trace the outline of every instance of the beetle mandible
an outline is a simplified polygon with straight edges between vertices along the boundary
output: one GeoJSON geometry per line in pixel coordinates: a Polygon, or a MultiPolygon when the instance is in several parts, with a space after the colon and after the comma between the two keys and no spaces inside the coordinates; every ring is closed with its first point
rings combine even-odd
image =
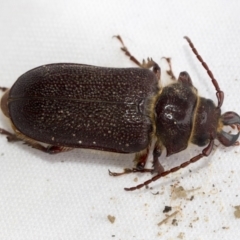
{"type": "MultiPolygon", "coordinates": [[[[211,100],[198,96],[191,79],[187,72],[181,72],[177,80],[173,83],[161,88],[159,84],[160,80],[160,68],[157,63],[150,59],[141,63],[129,52],[120,36],[116,36],[122,45],[122,50],[139,68],[111,68],[99,67],[81,64],[63,63],[44,65],[31,70],[20,76],[10,89],[4,88],[0,89],[5,92],[1,100],[1,108],[5,116],[10,120],[14,134],[0,128],[0,133],[7,136],[8,141],[23,141],[32,147],[47,153],[53,154],[71,150],[75,148],[85,148],[122,153],[136,153],[134,161],[136,165],[133,169],[125,169],[123,173],[113,173],[109,171],[110,175],[117,176],[132,172],[151,172],[156,174],[153,178],[135,187],[124,189],[130,191],[138,189],[160,178],[187,166],[210,154],[214,144],[214,139],[218,139],[226,147],[236,145],[240,130],[240,116],[234,112],[227,112],[221,115],[221,108],[224,98],[224,94],[209,68],[198,53],[190,39],[185,37],[195,55],[206,70],[216,90],[217,105],[211,100]],[[167,156],[177,153],[186,149],[189,142],[201,146],[206,146],[201,153],[178,166],[166,171],[159,162],[163,147],[167,148],[167,156]],[[153,169],[145,169],[150,146],[154,142],[153,157],[153,169]],[[222,130],[224,126],[237,127],[238,132],[235,136],[222,130]],[[47,147],[40,143],[47,143],[47,147]]],[[[174,78],[169,58],[167,59],[170,69],[167,73],[174,78]]]]}

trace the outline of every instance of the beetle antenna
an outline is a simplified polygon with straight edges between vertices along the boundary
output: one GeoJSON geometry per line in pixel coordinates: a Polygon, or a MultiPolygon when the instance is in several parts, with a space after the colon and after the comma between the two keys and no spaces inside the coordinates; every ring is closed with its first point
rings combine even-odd
{"type": "Polygon", "coordinates": [[[199,61],[200,61],[202,65],[206,70],[208,74],[211,79],[214,86],[217,92],[216,93],[218,101],[218,108],[220,108],[223,102],[224,98],[224,94],[221,90],[216,79],[214,78],[213,74],[206,63],[199,54],[194,45],[188,36],[183,37],[186,39],[190,46],[193,52],[196,56],[199,61]]]}

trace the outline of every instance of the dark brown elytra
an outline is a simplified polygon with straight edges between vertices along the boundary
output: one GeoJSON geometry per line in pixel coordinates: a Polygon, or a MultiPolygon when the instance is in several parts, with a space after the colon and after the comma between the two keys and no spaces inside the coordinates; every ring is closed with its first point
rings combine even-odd
{"type": "Polygon", "coordinates": [[[227,112],[221,115],[221,108],[225,94],[220,89],[212,73],[197,51],[189,38],[185,37],[196,56],[206,70],[215,88],[218,102],[216,107],[212,100],[198,96],[191,79],[187,72],[181,72],[177,80],[176,80],[172,71],[170,59],[166,58],[170,68],[168,74],[176,81],[162,89],[159,85],[160,79],[160,67],[151,59],[140,63],[126,48],[120,36],[115,36],[122,44],[122,50],[139,68],[106,68],[81,64],[61,63],[45,65],[31,70],[20,76],[11,89],[0,88],[5,93],[1,100],[1,108],[6,117],[10,120],[14,134],[0,128],[0,133],[6,135],[9,141],[22,141],[34,148],[52,154],[68,151],[74,148],[87,148],[122,153],[136,153],[134,161],[137,167],[130,169],[125,169],[123,173],[113,173],[109,171],[109,175],[116,176],[133,172],[146,172],[157,173],[153,178],[135,187],[124,189],[130,191],[138,189],[160,178],[187,166],[210,154],[214,144],[214,139],[218,139],[224,146],[232,146],[238,144],[237,140],[239,136],[240,126],[240,116],[234,112],[227,112]],[[165,171],[159,160],[163,147],[167,149],[167,156],[183,151],[188,147],[189,142],[201,146],[206,146],[201,153],[180,165],[169,170],[165,171]],[[153,169],[144,169],[152,142],[154,143],[153,158],[153,169]],[[223,131],[224,126],[237,127],[238,133],[234,135],[223,131]],[[41,142],[48,144],[46,148],[41,142]]]}

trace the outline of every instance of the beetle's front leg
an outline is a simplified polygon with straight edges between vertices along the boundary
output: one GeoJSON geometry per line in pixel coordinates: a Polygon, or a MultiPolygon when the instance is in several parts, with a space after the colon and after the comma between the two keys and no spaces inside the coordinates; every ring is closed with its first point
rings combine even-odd
{"type": "Polygon", "coordinates": [[[51,154],[55,154],[58,153],[72,150],[72,148],[61,146],[54,146],[50,145],[45,147],[36,141],[33,140],[28,138],[25,139],[21,137],[23,135],[19,134],[20,135],[12,133],[11,133],[5,130],[0,128],[0,134],[6,135],[9,142],[22,141],[26,144],[31,147],[39,150],[43,152],[51,154]]]}

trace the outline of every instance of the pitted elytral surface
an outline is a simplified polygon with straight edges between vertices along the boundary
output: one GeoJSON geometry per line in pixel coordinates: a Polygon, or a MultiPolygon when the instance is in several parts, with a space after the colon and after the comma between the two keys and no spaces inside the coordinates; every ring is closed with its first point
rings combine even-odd
{"type": "Polygon", "coordinates": [[[54,145],[100,149],[109,151],[128,152],[137,152],[147,147],[150,140],[150,135],[152,128],[148,110],[151,99],[158,91],[157,79],[153,73],[149,70],[137,68],[118,69],[116,68],[106,68],[76,64],[52,64],[36,68],[22,75],[16,82],[11,89],[9,99],[9,109],[11,118],[13,123],[21,133],[36,140],[54,145]]]}

